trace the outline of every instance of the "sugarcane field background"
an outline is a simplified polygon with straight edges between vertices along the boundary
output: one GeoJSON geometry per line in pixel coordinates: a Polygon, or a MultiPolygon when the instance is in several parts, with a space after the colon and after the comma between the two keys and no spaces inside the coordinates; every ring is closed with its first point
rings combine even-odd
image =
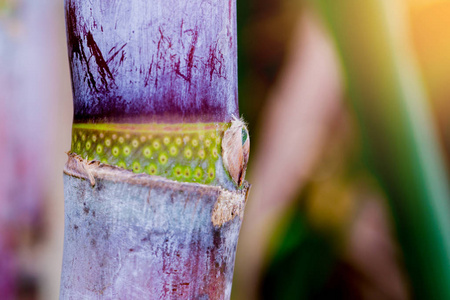
{"type": "MultiPolygon", "coordinates": [[[[245,120],[252,143],[246,179],[252,186],[247,202],[237,248],[231,299],[450,299],[450,17],[450,0],[297,0],[237,0],[239,114],[245,120]]],[[[0,299],[59,299],[63,255],[64,219],[63,171],[72,142],[73,98],[67,50],[64,0],[0,0],[0,299]]]]}

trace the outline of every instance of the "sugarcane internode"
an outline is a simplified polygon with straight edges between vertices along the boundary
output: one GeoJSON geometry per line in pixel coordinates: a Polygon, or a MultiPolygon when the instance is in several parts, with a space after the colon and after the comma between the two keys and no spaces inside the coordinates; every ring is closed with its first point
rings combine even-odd
{"type": "Polygon", "coordinates": [[[75,123],[73,127],[71,151],[89,160],[97,160],[103,163],[128,169],[136,173],[143,173],[165,177],[176,181],[220,185],[220,179],[217,175],[218,169],[223,169],[221,157],[222,150],[221,146],[224,133],[230,125],[226,123],[165,124],[103,124],[75,123]]]}

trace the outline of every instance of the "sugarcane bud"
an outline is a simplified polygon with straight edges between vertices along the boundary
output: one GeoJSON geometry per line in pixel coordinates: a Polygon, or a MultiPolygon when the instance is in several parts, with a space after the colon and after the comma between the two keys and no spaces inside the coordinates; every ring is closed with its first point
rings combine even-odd
{"type": "Polygon", "coordinates": [[[250,142],[248,130],[243,120],[236,118],[234,115],[231,123],[231,127],[225,132],[222,141],[222,153],[224,166],[232,179],[239,188],[244,180],[249,156],[250,142]]]}

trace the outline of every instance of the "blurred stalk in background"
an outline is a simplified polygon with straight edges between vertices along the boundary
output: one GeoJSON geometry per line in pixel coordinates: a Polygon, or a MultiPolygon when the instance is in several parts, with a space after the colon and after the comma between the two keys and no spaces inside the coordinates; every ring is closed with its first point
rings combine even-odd
{"type": "Polygon", "coordinates": [[[53,151],[63,145],[65,140],[58,139],[56,132],[65,126],[54,126],[54,120],[63,119],[66,114],[60,110],[64,102],[61,97],[64,77],[59,76],[59,56],[58,29],[59,19],[55,17],[55,12],[59,10],[54,1],[12,0],[0,0],[0,299],[9,299],[36,298],[39,292],[46,293],[54,283],[49,278],[50,268],[57,260],[59,269],[60,254],[52,252],[45,253],[43,243],[57,231],[49,228],[57,218],[49,217],[49,212],[59,205],[49,205],[49,197],[58,190],[52,168],[59,158],[53,151]],[[48,263],[41,262],[47,255],[53,259],[48,263]],[[47,284],[47,289],[41,288],[41,284],[47,284]]]}
{"type": "Polygon", "coordinates": [[[333,1],[320,0],[314,2],[318,11],[325,21],[335,40],[342,62],[350,100],[355,111],[362,138],[365,158],[369,168],[374,171],[388,198],[411,282],[414,297],[421,299],[450,299],[450,196],[445,165],[428,105],[422,82],[416,67],[411,47],[407,38],[404,8],[400,1],[356,0],[333,1]]]}

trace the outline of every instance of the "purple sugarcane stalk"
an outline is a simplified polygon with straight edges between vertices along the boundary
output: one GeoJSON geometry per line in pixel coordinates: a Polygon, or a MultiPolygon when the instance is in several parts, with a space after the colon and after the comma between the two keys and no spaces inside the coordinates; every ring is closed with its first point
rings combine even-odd
{"type": "Polygon", "coordinates": [[[230,299],[236,247],[249,185],[242,182],[248,157],[249,142],[245,124],[238,122],[236,22],[236,0],[203,1],[165,0],[65,0],[69,60],[72,79],[74,102],[74,138],[64,173],[65,193],[65,237],[60,299],[230,299]],[[239,145],[226,152],[226,164],[222,159],[224,148],[221,143],[225,130],[233,130],[226,136],[227,145],[239,145]],[[231,163],[233,172],[227,168],[231,163]]]}
{"type": "Polygon", "coordinates": [[[22,289],[25,277],[33,290],[37,282],[30,266],[24,258],[24,253],[35,253],[35,242],[41,241],[39,233],[43,228],[45,212],[45,200],[48,195],[46,189],[49,178],[49,166],[55,164],[51,149],[48,149],[52,126],[52,101],[55,97],[55,60],[54,56],[57,46],[56,40],[52,30],[57,22],[52,18],[54,5],[51,1],[38,2],[31,0],[22,1],[0,1],[0,8],[0,298],[6,300],[18,298],[21,293],[28,293],[22,289]],[[29,236],[39,237],[30,243],[29,236]]]}
{"type": "Polygon", "coordinates": [[[230,122],[232,115],[238,115],[237,80],[236,0],[203,1],[161,0],[120,0],[100,1],[66,0],[65,5],[69,56],[73,87],[75,115],[75,121],[106,122],[230,122]]]}

